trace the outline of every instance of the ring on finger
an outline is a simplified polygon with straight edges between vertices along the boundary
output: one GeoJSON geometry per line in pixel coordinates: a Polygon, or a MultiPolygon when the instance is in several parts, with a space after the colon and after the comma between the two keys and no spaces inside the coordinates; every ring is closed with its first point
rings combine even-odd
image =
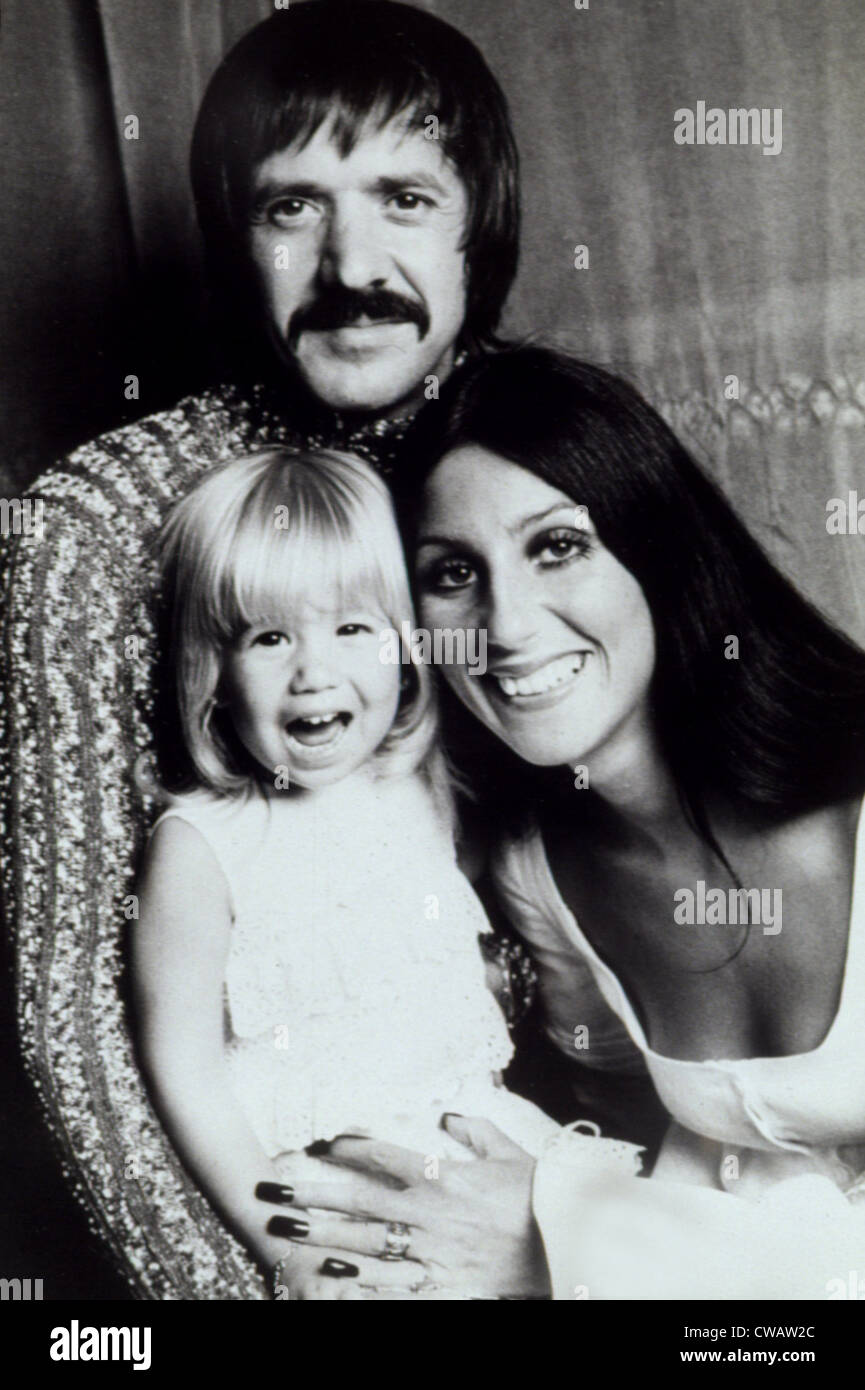
{"type": "Polygon", "coordinates": [[[410,1227],[405,1223],[398,1221],[391,1221],[386,1223],[384,1248],[378,1257],[384,1261],[393,1261],[406,1259],[411,1243],[411,1234],[410,1227]]]}

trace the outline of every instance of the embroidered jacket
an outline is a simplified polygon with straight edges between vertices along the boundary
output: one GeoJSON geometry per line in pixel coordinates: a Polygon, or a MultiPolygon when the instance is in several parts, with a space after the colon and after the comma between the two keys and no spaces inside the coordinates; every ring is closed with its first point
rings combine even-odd
{"type": "Polygon", "coordinates": [[[4,839],[4,906],[16,943],[18,1024],[22,1050],[74,1189],[139,1297],[150,1299],[265,1299],[268,1295],[256,1265],[226,1229],[181,1166],[150,1105],[135,1062],[126,1016],[125,939],[135,920],[134,874],[154,805],[136,777],[152,753],[155,651],[153,538],[167,510],[206,470],[238,454],[274,445],[352,448],[388,474],[406,424],[381,421],[354,432],[336,419],[328,435],[299,432],[271,388],[227,385],[181,401],[176,407],[115,431],[83,447],[36,481],[30,492],[42,501],[41,524],[5,548],[2,620],[0,723],[0,825],[4,839]]]}

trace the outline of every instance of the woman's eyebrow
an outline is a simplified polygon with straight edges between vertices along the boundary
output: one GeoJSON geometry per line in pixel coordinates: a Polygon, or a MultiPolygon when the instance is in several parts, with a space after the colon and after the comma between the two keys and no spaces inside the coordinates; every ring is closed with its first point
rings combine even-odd
{"type": "Polygon", "coordinates": [[[530,526],[546,519],[559,512],[567,510],[576,513],[576,504],[567,499],[556,503],[541,512],[533,514],[516,523],[513,527],[508,528],[509,534],[513,535],[522,532],[530,526]]]}
{"type": "Polygon", "coordinates": [[[456,547],[462,550],[468,550],[472,549],[471,544],[455,536],[444,536],[431,535],[420,537],[416,542],[418,550],[428,546],[439,546],[445,548],[452,548],[456,547]]]}
{"type": "MultiPolygon", "coordinates": [[[[509,535],[516,535],[521,533],[529,527],[551,516],[563,511],[576,512],[576,504],[567,499],[556,503],[540,512],[521,519],[506,529],[509,535]]],[[[417,542],[418,549],[428,545],[436,545],[448,548],[456,547],[466,550],[473,550],[472,543],[455,536],[426,535],[419,538],[417,542]]]]}

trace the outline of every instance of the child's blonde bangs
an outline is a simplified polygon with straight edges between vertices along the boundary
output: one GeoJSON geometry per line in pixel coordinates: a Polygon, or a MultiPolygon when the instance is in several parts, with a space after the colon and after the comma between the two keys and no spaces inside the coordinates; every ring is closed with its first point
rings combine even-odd
{"type": "Polygon", "coordinates": [[[329,496],[292,471],[289,487],[280,486],[280,478],[266,479],[245,510],[224,559],[213,614],[222,633],[232,642],[247,628],[271,621],[285,621],[305,605],[341,612],[373,609],[388,623],[392,611],[404,608],[408,591],[386,560],[399,542],[386,508],[370,508],[365,500],[329,496]]]}

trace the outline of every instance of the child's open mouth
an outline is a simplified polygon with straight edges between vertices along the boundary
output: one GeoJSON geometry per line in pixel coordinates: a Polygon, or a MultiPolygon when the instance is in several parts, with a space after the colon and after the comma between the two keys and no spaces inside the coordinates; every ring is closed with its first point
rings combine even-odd
{"type": "Polygon", "coordinates": [[[340,741],[352,717],[344,712],[328,712],[291,720],[286,726],[286,731],[290,740],[304,748],[330,748],[340,741]]]}

